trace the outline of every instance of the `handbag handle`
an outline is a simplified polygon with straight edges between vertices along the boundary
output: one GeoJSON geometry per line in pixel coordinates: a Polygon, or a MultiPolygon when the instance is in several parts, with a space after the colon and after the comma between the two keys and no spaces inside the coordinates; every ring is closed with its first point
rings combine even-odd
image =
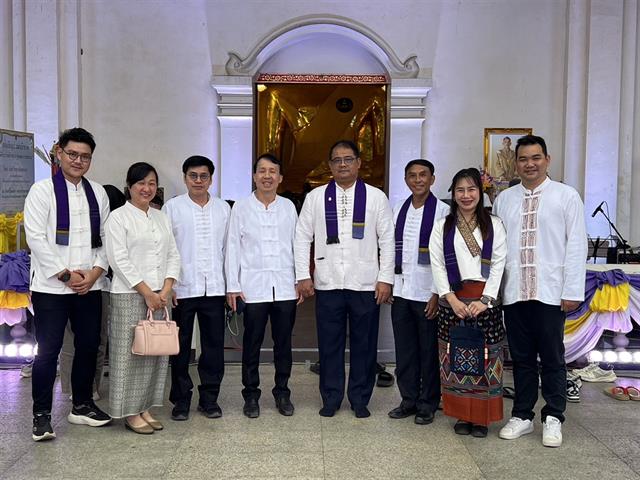
{"type": "Polygon", "coordinates": [[[163,321],[168,323],[170,320],[168,311],[167,307],[164,307],[164,318],[160,320],[154,320],[153,317],[153,312],[149,307],[147,310],[147,321],[154,322],[156,322],[163,321]]]}

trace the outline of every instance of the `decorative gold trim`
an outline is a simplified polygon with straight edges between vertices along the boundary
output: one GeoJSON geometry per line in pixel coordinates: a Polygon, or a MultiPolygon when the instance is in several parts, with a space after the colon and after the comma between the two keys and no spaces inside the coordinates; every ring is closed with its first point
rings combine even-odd
{"type": "Polygon", "coordinates": [[[344,84],[389,84],[389,79],[384,75],[379,74],[365,75],[337,74],[277,74],[263,73],[258,76],[255,83],[321,83],[344,84]]]}

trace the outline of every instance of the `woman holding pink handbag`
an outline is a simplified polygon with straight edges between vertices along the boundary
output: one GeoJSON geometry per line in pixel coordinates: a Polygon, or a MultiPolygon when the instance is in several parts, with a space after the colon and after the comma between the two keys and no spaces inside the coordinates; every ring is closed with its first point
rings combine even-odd
{"type": "Polygon", "coordinates": [[[169,361],[168,356],[133,355],[132,350],[135,326],[147,316],[147,311],[151,310],[155,319],[168,319],[167,307],[170,307],[172,287],[180,272],[180,258],[168,219],[165,214],[149,205],[156,195],[158,180],[157,170],[148,163],[140,162],[132,165],[127,172],[128,201],[124,206],[112,212],[106,224],[106,243],[107,255],[114,274],[111,289],[111,321],[109,338],[110,380],[110,408],[113,418],[125,418],[125,427],[138,434],[150,434],[164,427],[149,412],[150,407],[162,405],[169,361]]]}

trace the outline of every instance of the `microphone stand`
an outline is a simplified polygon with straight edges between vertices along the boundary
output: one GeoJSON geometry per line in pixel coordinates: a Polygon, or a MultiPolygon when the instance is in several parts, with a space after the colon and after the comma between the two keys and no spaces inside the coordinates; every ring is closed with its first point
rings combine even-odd
{"type": "Polygon", "coordinates": [[[618,230],[604,210],[600,207],[599,211],[606,219],[610,227],[615,231],[618,236],[618,243],[617,247],[622,249],[624,254],[626,255],[627,251],[630,247],[627,242],[618,230]]]}

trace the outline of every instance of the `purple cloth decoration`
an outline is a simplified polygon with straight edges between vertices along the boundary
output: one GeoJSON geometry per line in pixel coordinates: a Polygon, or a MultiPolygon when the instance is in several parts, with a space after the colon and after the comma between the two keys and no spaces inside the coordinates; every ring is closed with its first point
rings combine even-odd
{"type": "MultiPolygon", "coordinates": [[[[455,251],[454,242],[457,220],[456,220],[448,231],[444,233],[444,257],[447,274],[451,289],[454,293],[462,288],[462,281],[458,265],[457,258],[455,251]]],[[[488,279],[490,272],[494,233],[492,223],[490,221],[489,226],[487,239],[483,241],[481,256],[481,273],[484,278],[488,279]]]]}
{"type": "MultiPolygon", "coordinates": [[[[437,200],[435,196],[430,192],[424,204],[419,237],[418,264],[426,265],[430,264],[430,257],[428,245],[434,222],[437,200]]],[[[396,224],[395,231],[395,243],[396,247],[395,260],[395,274],[402,274],[403,235],[407,212],[411,204],[412,196],[410,196],[404,203],[400,210],[396,224]]]]}
{"type": "Polygon", "coordinates": [[[0,291],[13,291],[19,293],[29,293],[30,267],[30,258],[27,252],[24,250],[12,253],[4,254],[0,257],[0,291]]]}
{"type": "MultiPolygon", "coordinates": [[[[61,169],[52,178],[56,202],[56,244],[61,245],[69,245],[69,233],[70,221],[68,192],[65,179],[61,169]]],[[[89,206],[89,211],[91,231],[91,248],[98,248],[102,246],[100,234],[100,213],[98,204],[93,189],[88,180],[82,177],[82,183],[89,206]]]]}
{"type": "MultiPolygon", "coordinates": [[[[332,179],[328,184],[325,193],[325,220],[327,236],[326,244],[339,244],[338,221],[336,195],[336,181],[332,179]]],[[[358,177],[355,185],[354,206],[352,225],[352,238],[357,239],[363,239],[364,235],[366,208],[366,187],[364,181],[358,177]]]]}
{"type": "Polygon", "coordinates": [[[571,311],[567,315],[567,319],[576,319],[582,316],[589,310],[590,304],[596,291],[601,289],[605,285],[617,286],[621,284],[628,283],[635,289],[640,289],[640,274],[636,275],[627,275],[620,269],[613,269],[605,271],[595,271],[587,270],[585,284],[585,299],[576,310],[571,311]]]}

